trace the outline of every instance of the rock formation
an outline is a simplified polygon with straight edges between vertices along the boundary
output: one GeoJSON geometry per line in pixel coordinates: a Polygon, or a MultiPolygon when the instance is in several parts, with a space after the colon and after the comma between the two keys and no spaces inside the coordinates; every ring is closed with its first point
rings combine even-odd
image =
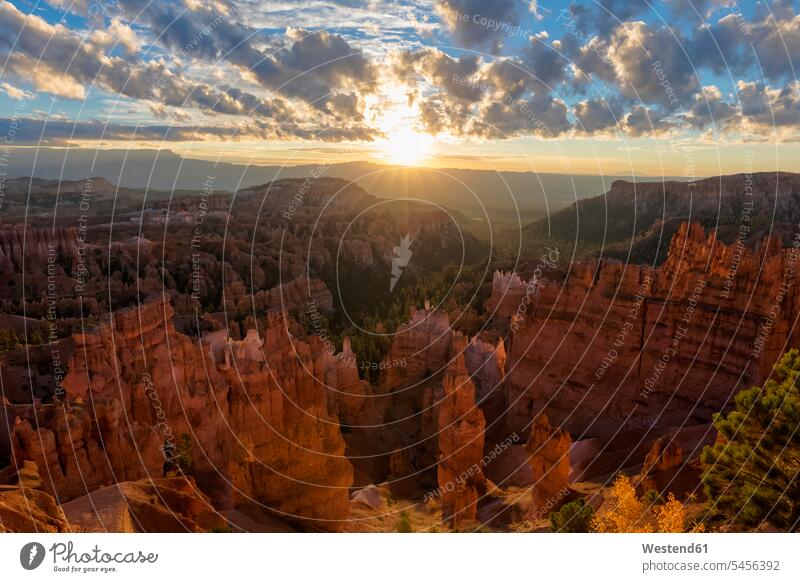
{"type": "Polygon", "coordinates": [[[321,312],[330,312],[333,308],[333,300],[330,292],[323,281],[316,279],[309,279],[306,275],[301,275],[290,281],[269,290],[262,290],[250,295],[245,295],[243,282],[239,281],[232,286],[239,290],[238,296],[230,287],[226,292],[227,300],[235,305],[235,309],[248,313],[253,311],[282,310],[288,311],[293,310],[305,311],[313,308],[321,312]]]}
{"type": "Polygon", "coordinates": [[[589,260],[572,264],[559,280],[549,280],[539,287],[510,341],[506,386],[509,427],[520,431],[541,411],[579,438],[610,435],[621,429],[708,423],[712,414],[724,408],[737,390],[764,381],[785,346],[798,344],[797,332],[792,325],[798,309],[798,292],[793,280],[797,267],[798,245],[785,250],[777,240],[767,238],[754,251],[740,246],[723,244],[697,224],[685,224],[672,241],[667,261],[657,269],[603,260],[589,260]]]}
{"type": "Polygon", "coordinates": [[[105,532],[124,533],[141,532],[148,533],[230,531],[229,523],[214,510],[207,496],[198,490],[194,480],[188,477],[147,479],[135,482],[124,482],[99,489],[87,495],[65,503],[62,508],[73,532],[105,532]]]}
{"type": "Polygon", "coordinates": [[[46,269],[49,257],[53,258],[53,266],[59,275],[63,272],[61,266],[56,261],[59,256],[76,256],[78,252],[78,229],[61,227],[54,230],[46,229],[4,228],[0,229],[0,273],[10,274],[21,270],[24,261],[27,270],[34,272],[38,269],[46,269]]]}
{"type": "Polygon", "coordinates": [[[399,326],[395,334],[389,351],[385,359],[386,364],[380,379],[380,384],[383,389],[395,389],[407,382],[431,376],[444,371],[449,363],[452,351],[454,331],[451,326],[447,313],[432,309],[412,310],[409,322],[399,326]],[[392,362],[405,362],[404,366],[391,365],[392,362]]]}
{"type": "Polygon", "coordinates": [[[20,489],[0,490],[0,533],[57,533],[70,531],[69,525],[61,507],[52,496],[40,490],[25,488],[20,489]]]}
{"type": "Polygon", "coordinates": [[[683,451],[673,440],[662,437],[654,442],[644,461],[640,474],[639,486],[643,492],[654,490],[661,492],[662,486],[670,482],[676,471],[683,463],[683,451]]]}
{"type": "Polygon", "coordinates": [[[210,494],[217,506],[232,507],[241,502],[261,503],[286,519],[305,520],[309,527],[333,528],[347,516],[352,472],[335,414],[337,385],[343,363],[316,341],[305,342],[292,336],[302,334],[288,317],[279,312],[269,315],[260,340],[257,333],[240,342],[210,337],[208,342],[196,342],[174,330],[170,303],[162,296],[137,307],[115,313],[112,321],[74,337],[76,347],[64,385],[67,401],[35,406],[16,418],[13,434],[14,458],[35,460],[41,469],[45,489],[66,501],[114,483],[162,476],[165,470],[176,463],[180,448],[185,470],[210,494]]]}
{"type": "Polygon", "coordinates": [[[478,497],[486,488],[481,464],[485,451],[491,443],[486,443],[484,407],[489,402],[478,400],[493,392],[495,400],[502,400],[502,382],[505,372],[505,353],[503,339],[488,334],[470,339],[452,329],[447,314],[428,307],[412,311],[409,322],[400,327],[384,360],[386,364],[380,379],[381,420],[389,426],[383,431],[389,458],[389,480],[394,494],[408,496],[422,495],[436,489],[441,498],[445,518],[463,522],[475,518],[478,497]],[[406,362],[404,366],[388,365],[399,361],[406,362]]]}
{"type": "Polygon", "coordinates": [[[501,386],[505,376],[506,358],[505,343],[502,338],[492,337],[487,333],[485,338],[479,335],[472,338],[464,351],[466,365],[473,377],[476,389],[476,397],[481,400],[494,394],[495,390],[501,386]]]}
{"type": "Polygon", "coordinates": [[[559,428],[554,429],[550,424],[546,415],[540,414],[534,419],[527,445],[533,480],[532,487],[532,499],[534,508],[542,508],[551,504],[556,500],[564,497],[563,492],[559,497],[559,493],[566,489],[569,484],[571,439],[569,433],[559,428]]]}
{"type": "Polygon", "coordinates": [[[458,523],[475,519],[479,496],[485,492],[486,482],[482,469],[485,423],[484,416],[476,402],[475,387],[466,366],[463,353],[467,347],[463,336],[453,345],[457,355],[450,364],[443,380],[443,398],[438,404],[438,437],[439,447],[438,484],[441,495],[443,519],[453,522],[456,529],[458,523]]]}
{"type": "Polygon", "coordinates": [[[527,292],[527,285],[518,274],[512,271],[507,272],[497,271],[493,274],[492,288],[490,297],[486,303],[486,308],[495,315],[501,317],[512,317],[518,310],[527,292]]]}

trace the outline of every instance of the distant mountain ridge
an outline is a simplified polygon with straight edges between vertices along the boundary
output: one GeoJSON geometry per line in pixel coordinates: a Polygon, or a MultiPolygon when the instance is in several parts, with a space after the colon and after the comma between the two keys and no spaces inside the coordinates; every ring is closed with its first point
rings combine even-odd
{"type": "Polygon", "coordinates": [[[800,174],[785,172],[761,172],[705,178],[691,183],[674,181],[648,182],[615,181],[607,193],[580,201],[529,226],[530,232],[563,240],[576,240],[584,244],[602,246],[605,255],[623,259],[643,263],[662,262],[665,256],[669,242],[681,223],[689,221],[699,222],[706,228],[717,228],[720,240],[730,242],[740,237],[746,244],[770,233],[784,238],[786,242],[800,220],[800,174]]]}
{"type": "Polygon", "coordinates": [[[201,190],[209,184],[216,190],[233,191],[284,178],[304,178],[312,175],[342,178],[355,182],[374,195],[383,198],[409,197],[456,209],[473,219],[489,218],[523,226],[541,217],[566,207],[578,200],[605,192],[612,182],[625,176],[601,176],[481,170],[416,168],[382,165],[369,162],[349,162],[329,165],[267,166],[244,165],[184,158],[168,150],[111,150],[40,148],[35,152],[16,148],[6,172],[9,178],[27,176],[59,180],[81,180],[89,176],[100,176],[121,187],[164,191],[181,190],[201,190]]]}

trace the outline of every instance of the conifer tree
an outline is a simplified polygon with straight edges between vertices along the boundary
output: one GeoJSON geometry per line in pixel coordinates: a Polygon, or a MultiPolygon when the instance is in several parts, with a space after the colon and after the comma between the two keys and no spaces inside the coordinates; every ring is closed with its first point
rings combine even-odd
{"type": "Polygon", "coordinates": [[[767,380],[763,387],[752,387],[736,394],[733,410],[726,415],[716,414],[714,421],[718,434],[717,442],[704,450],[702,457],[704,466],[703,481],[712,516],[722,519],[732,526],[756,527],[765,522],[787,531],[798,531],[800,517],[800,393],[797,384],[800,373],[800,351],[793,349],[787,353],[775,367],[773,379],[767,380]]]}

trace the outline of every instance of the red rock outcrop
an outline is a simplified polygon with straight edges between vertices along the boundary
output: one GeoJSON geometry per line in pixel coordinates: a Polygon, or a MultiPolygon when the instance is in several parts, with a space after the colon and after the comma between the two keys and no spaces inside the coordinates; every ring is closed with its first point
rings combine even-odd
{"type": "Polygon", "coordinates": [[[640,475],[639,485],[642,491],[656,490],[660,492],[662,485],[669,482],[677,469],[683,465],[683,450],[672,439],[668,440],[662,437],[654,442],[644,461],[640,475]]]}
{"type": "Polygon", "coordinates": [[[70,528],[61,507],[52,496],[40,490],[26,488],[0,491],[0,533],[52,533],[69,532],[70,528]]]}
{"type": "Polygon", "coordinates": [[[397,494],[411,495],[430,491],[429,485],[442,496],[443,509],[447,519],[467,520],[474,519],[479,491],[485,489],[481,461],[484,454],[486,424],[483,408],[486,403],[478,401],[494,391],[494,397],[500,397],[506,357],[502,338],[489,335],[469,339],[451,327],[448,314],[427,308],[413,311],[409,322],[400,327],[387,355],[380,380],[380,420],[390,425],[385,431],[388,449],[391,453],[389,477],[397,494]],[[437,468],[434,478],[436,485],[428,484],[429,469],[437,468]],[[403,362],[403,366],[393,366],[392,362],[403,362]]]}
{"type": "Polygon", "coordinates": [[[87,495],[63,504],[64,514],[73,532],[99,532],[124,533],[140,532],[149,533],[226,531],[230,529],[227,520],[214,510],[207,496],[199,491],[193,479],[188,477],[147,479],[135,482],[124,482],[99,489],[87,495]]]}
{"type": "Polygon", "coordinates": [[[172,306],[162,297],[114,314],[111,322],[74,337],[76,347],[65,382],[66,401],[37,407],[37,413],[17,418],[13,436],[16,459],[34,459],[41,469],[45,489],[68,501],[107,484],[163,476],[166,465],[176,462],[176,451],[188,447],[189,467],[184,467],[219,506],[230,507],[247,500],[260,503],[287,519],[302,519],[311,526],[331,528],[347,516],[353,468],[344,455],[345,446],[335,414],[337,392],[326,387],[339,379],[341,362],[314,338],[307,342],[296,338],[303,334],[292,320],[277,312],[268,317],[260,338],[252,333],[239,343],[214,333],[200,343],[174,330],[172,306]]]}
{"type": "Polygon", "coordinates": [[[333,308],[333,297],[324,282],[318,279],[310,279],[305,275],[301,275],[292,280],[271,289],[259,291],[252,295],[246,294],[243,282],[238,281],[226,290],[226,300],[237,309],[245,312],[273,310],[296,310],[305,311],[313,308],[322,312],[330,312],[333,308]]]}
{"type": "Polygon", "coordinates": [[[439,448],[438,483],[441,494],[443,520],[452,521],[456,529],[459,522],[475,519],[479,496],[485,492],[486,480],[483,474],[481,462],[483,457],[485,422],[483,414],[476,403],[475,386],[466,367],[463,353],[466,348],[466,342],[462,336],[453,346],[458,354],[449,366],[442,383],[444,395],[438,404],[438,436],[439,448]]]}
{"type": "Polygon", "coordinates": [[[550,424],[546,415],[540,414],[534,419],[527,445],[533,481],[532,488],[532,499],[534,507],[542,508],[552,504],[567,487],[569,482],[570,464],[570,448],[572,443],[569,433],[559,428],[554,429],[550,424]]]}
{"type": "Polygon", "coordinates": [[[590,260],[572,264],[559,280],[548,279],[538,288],[510,341],[506,387],[509,427],[521,431],[541,410],[577,438],[610,435],[625,429],[707,423],[713,413],[724,408],[734,393],[746,386],[762,383],[787,345],[797,345],[800,338],[792,324],[798,312],[798,291],[794,282],[800,240],[790,249],[781,248],[779,240],[765,240],[754,250],[718,242],[713,232],[707,237],[699,224],[685,224],[672,240],[667,261],[657,269],[602,260],[590,260]]]}
{"type": "Polygon", "coordinates": [[[467,368],[473,376],[476,387],[476,395],[479,400],[492,394],[503,383],[507,356],[505,349],[505,341],[501,338],[483,337],[479,335],[472,338],[464,351],[465,360],[467,368]]]}
{"type": "Polygon", "coordinates": [[[448,366],[452,351],[454,331],[450,324],[448,314],[439,310],[424,309],[412,311],[409,322],[400,325],[395,334],[389,351],[384,360],[386,364],[380,379],[380,384],[383,389],[395,389],[407,382],[443,372],[448,366]],[[404,362],[403,366],[393,365],[393,362],[404,362]]]}
{"type": "Polygon", "coordinates": [[[49,255],[53,260],[57,275],[63,272],[60,264],[55,263],[57,256],[77,257],[78,249],[78,229],[60,227],[54,230],[49,229],[19,228],[0,228],[0,273],[14,273],[22,270],[23,254],[27,272],[33,273],[38,269],[47,267],[49,255]]]}
{"type": "Polygon", "coordinates": [[[518,274],[512,271],[507,272],[495,271],[493,277],[491,294],[486,303],[486,308],[495,315],[501,317],[512,317],[519,308],[527,292],[527,285],[518,274]]]}

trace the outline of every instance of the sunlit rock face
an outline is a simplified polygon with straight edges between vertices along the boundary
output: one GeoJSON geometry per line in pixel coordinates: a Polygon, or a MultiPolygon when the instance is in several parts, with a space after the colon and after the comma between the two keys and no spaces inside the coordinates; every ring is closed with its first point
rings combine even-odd
{"type": "Polygon", "coordinates": [[[71,531],[78,532],[139,532],[150,533],[173,532],[203,532],[232,530],[224,517],[215,511],[209,499],[198,489],[192,477],[179,477],[147,479],[135,482],[124,482],[102,488],[64,504],[63,509],[71,531]]]}
{"type": "Polygon", "coordinates": [[[451,361],[443,380],[443,397],[438,406],[439,461],[438,466],[438,484],[442,499],[443,519],[456,522],[475,519],[479,497],[486,491],[486,483],[481,464],[484,449],[485,421],[483,413],[476,403],[476,390],[466,365],[463,353],[466,349],[466,340],[461,336],[454,347],[458,355],[451,361]]]}
{"type": "Polygon", "coordinates": [[[26,488],[4,491],[0,491],[0,533],[28,533],[32,532],[45,533],[55,533],[71,531],[69,525],[61,507],[52,496],[40,490],[26,488]]]}
{"type": "Polygon", "coordinates": [[[416,380],[442,372],[446,369],[450,356],[455,332],[452,328],[447,313],[430,309],[412,310],[409,321],[399,327],[394,337],[389,351],[384,361],[386,365],[381,376],[380,382],[382,389],[390,391],[406,382],[416,380]],[[394,362],[402,362],[404,365],[394,365],[394,362]]]}
{"type": "Polygon", "coordinates": [[[161,476],[177,452],[188,446],[191,460],[186,469],[220,507],[232,507],[244,502],[261,504],[288,520],[301,520],[310,527],[333,529],[348,515],[348,488],[352,482],[352,466],[346,458],[337,415],[337,382],[342,378],[345,390],[354,390],[354,379],[342,361],[327,351],[318,339],[300,340],[297,325],[280,311],[270,315],[259,330],[251,330],[242,341],[230,341],[223,332],[213,332],[200,341],[178,333],[172,323],[173,309],[163,296],[114,314],[113,320],[74,337],[76,348],[64,382],[65,400],[46,405],[33,405],[17,417],[13,435],[16,458],[35,460],[40,467],[45,490],[67,501],[112,483],[161,476]]]}
{"type": "Polygon", "coordinates": [[[545,410],[552,423],[567,428],[574,438],[610,435],[621,429],[708,423],[713,413],[723,409],[738,390],[763,381],[787,345],[796,345],[798,337],[791,325],[799,304],[796,286],[791,283],[800,255],[797,247],[783,248],[777,239],[765,239],[753,251],[740,245],[724,245],[697,224],[684,224],[672,240],[667,261],[658,268],[625,264],[611,260],[588,260],[570,265],[559,280],[548,280],[537,289],[522,318],[512,327],[505,385],[509,427],[524,432],[538,413],[545,410]]]}
{"type": "Polygon", "coordinates": [[[570,449],[572,442],[569,434],[561,428],[552,428],[546,415],[542,414],[534,419],[527,445],[533,482],[531,486],[533,503],[534,508],[545,508],[557,498],[559,493],[567,488],[569,480],[570,468],[570,449]]]}

